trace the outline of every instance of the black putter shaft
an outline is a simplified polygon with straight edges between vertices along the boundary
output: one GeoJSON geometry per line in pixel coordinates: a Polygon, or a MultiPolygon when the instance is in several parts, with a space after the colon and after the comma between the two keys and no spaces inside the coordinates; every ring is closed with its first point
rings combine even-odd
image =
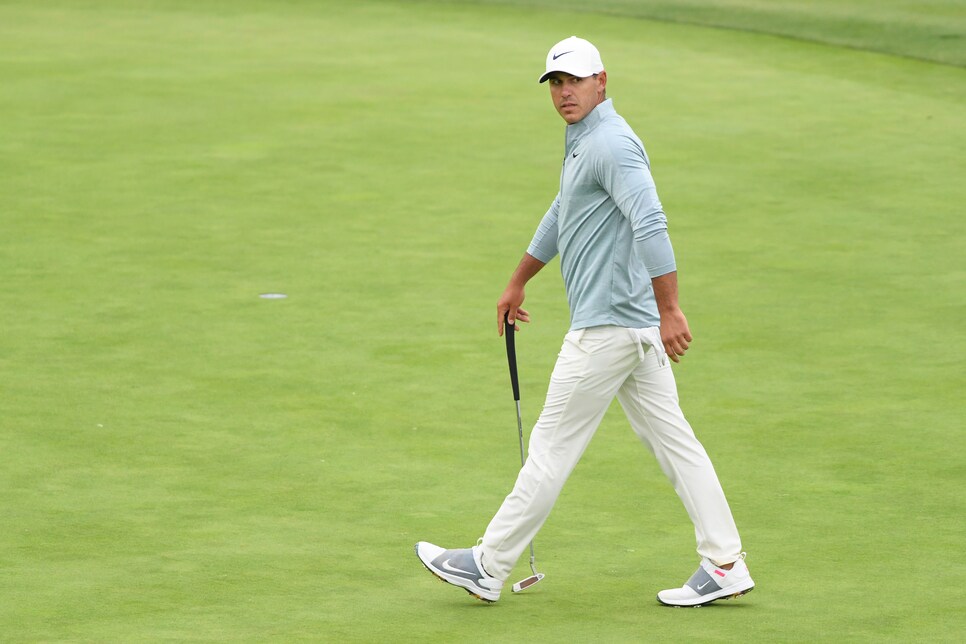
{"type": "MultiPolygon", "coordinates": [[[[520,393],[515,346],[515,326],[509,323],[508,312],[504,316],[504,334],[506,342],[506,349],[511,383],[516,409],[521,464],[522,468],[525,464],[525,452],[520,404],[520,393]]],[[[535,564],[534,544],[532,539],[529,544],[530,556],[529,564],[533,575],[515,584],[512,588],[513,592],[518,592],[539,581],[543,578],[543,574],[536,571],[535,564]]]]}
{"type": "Polygon", "coordinates": [[[520,395],[515,344],[515,330],[514,325],[509,323],[508,316],[508,312],[505,316],[504,334],[506,342],[506,347],[512,391],[516,407],[521,460],[521,468],[525,463],[525,457],[523,436],[522,419],[520,408],[520,395]]]}

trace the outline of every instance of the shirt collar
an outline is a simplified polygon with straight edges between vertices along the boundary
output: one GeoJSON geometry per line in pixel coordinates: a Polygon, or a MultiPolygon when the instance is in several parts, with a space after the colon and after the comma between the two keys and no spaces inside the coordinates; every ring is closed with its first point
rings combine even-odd
{"type": "Polygon", "coordinates": [[[611,99],[607,99],[598,105],[580,121],[576,123],[567,125],[566,130],[566,145],[568,149],[574,143],[584,135],[594,129],[606,118],[616,113],[611,99]]]}

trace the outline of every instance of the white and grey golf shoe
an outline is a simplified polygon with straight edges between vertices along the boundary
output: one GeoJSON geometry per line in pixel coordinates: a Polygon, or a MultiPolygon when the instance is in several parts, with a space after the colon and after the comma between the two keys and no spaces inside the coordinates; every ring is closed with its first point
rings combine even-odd
{"type": "Polygon", "coordinates": [[[415,546],[416,555],[427,569],[440,579],[444,581],[462,588],[472,595],[486,602],[496,602],[499,598],[504,582],[491,577],[482,566],[480,549],[478,546],[466,549],[447,550],[427,542],[418,542],[415,546]]]}
{"type": "Polygon", "coordinates": [[[657,598],[660,603],[669,606],[697,607],[708,604],[719,599],[729,599],[738,597],[751,591],[756,586],[744,561],[745,553],[741,553],[740,557],[729,571],[718,567],[706,558],[702,559],[700,566],[684,586],[676,589],[663,590],[658,593],[657,598]]]}

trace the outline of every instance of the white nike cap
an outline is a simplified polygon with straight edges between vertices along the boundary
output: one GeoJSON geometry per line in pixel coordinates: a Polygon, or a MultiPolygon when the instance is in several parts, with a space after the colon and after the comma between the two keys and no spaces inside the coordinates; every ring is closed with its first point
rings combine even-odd
{"type": "Polygon", "coordinates": [[[582,78],[594,75],[605,70],[600,55],[596,47],[586,40],[573,36],[559,42],[550,49],[546,59],[546,71],[539,79],[540,84],[545,82],[551,73],[559,71],[582,78]]]}

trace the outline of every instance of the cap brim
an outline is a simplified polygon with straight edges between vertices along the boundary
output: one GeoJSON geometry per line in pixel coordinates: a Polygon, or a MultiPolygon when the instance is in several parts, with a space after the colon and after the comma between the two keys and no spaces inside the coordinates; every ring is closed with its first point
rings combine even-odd
{"type": "Polygon", "coordinates": [[[556,72],[560,72],[580,78],[586,78],[594,76],[595,72],[584,70],[577,71],[570,69],[556,68],[558,69],[549,69],[539,78],[538,82],[543,83],[549,79],[550,75],[556,72]]]}

